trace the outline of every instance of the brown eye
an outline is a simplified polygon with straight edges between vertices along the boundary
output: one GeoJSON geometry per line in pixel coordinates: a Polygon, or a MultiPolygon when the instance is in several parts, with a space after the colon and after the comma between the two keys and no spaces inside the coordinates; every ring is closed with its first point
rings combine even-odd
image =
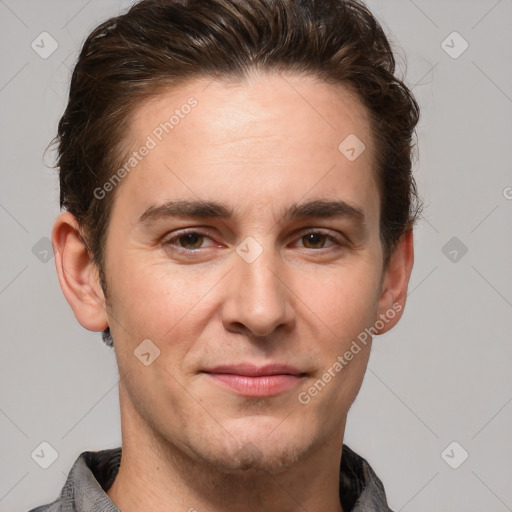
{"type": "MultiPolygon", "coordinates": [[[[310,233],[308,234],[303,236],[302,239],[305,247],[310,248],[319,248],[317,247],[310,247],[312,246],[316,246],[321,243],[319,242],[324,242],[324,244],[327,237],[327,236],[323,234],[319,233],[310,233]]],[[[321,244],[322,246],[323,248],[323,244],[321,244]]]]}
{"type": "Polygon", "coordinates": [[[204,235],[197,233],[188,233],[184,235],[181,235],[178,239],[180,246],[186,249],[199,249],[204,238],[204,235]]]}
{"type": "Polygon", "coordinates": [[[193,231],[188,232],[182,232],[169,238],[163,242],[163,246],[167,249],[188,254],[203,252],[199,249],[208,248],[204,244],[205,240],[212,240],[209,236],[204,233],[193,231]]]}
{"type": "Polygon", "coordinates": [[[302,242],[302,246],[307,249],[321,249],[332,246],[344,246],[343,241],[336,236],[325,233],[318,231],[313,231],[303,235],[300,239],[302,242]],[[331,244],[325,245],[326,241],[332,242],[331,244]]]}

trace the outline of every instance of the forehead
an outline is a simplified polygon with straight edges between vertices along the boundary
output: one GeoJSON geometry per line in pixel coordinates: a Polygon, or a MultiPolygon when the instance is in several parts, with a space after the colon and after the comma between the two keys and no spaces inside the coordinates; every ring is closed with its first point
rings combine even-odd
{"type": "Polygon", "coordinates": [[[273,204],[287,200],[296,202],[309,194],[324,198],[342,198],[353,204],[358,203],[376,214],[378,198],[373,158],[374,150],[368,113],[356,95],[344,87],[326,84],[312,77],[287,74],[253,74],[242,82],[230,82],[223,80],[196,80],[176,87],[138,105],[129,121],[129,137],[131,152],[144,146],[151,147],[121,184],[125,191],[120,194],[135,210],[147,209],[149,201],[186,197],[204,200],[219,200],[245,210],[264,210],[273,204]]]}
{"type": "Polygon", "coordinates": [[[202,140],[210,145],[231,144],[234,148],[243,137],[265,137],[267,141],[282,144],[286,135],[292,135],[290,142],[309,140],[318,144],[318,138],[311,138],[312,132],[317,132],[325,141],[326,146],[330,149],[350,134],[359,136],[368,145],[373,144],[369,137],[369,114],[360,99],[353,90],[341,85],[328,84],[313,76],[281,73],[259,73],[253,72],[240,81],[230,81],[223,79],[199,79],[188,82],[163,92],[135,106],[129,119],[130,133],[132,137],[144,136],[152,126],[155,138],[179,138],[193,130],[193,137],[202,136],[202,140]],[[173,137],[164,137],[172,133],[173,137]],[[179,125],[186,125],[186,130],[179,125]]]}

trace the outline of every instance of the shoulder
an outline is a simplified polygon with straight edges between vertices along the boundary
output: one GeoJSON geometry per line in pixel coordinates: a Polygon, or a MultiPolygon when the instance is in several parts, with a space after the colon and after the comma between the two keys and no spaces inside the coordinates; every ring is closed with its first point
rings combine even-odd
{"type": "Polygon", "coordinates": [[[75,461],[68,475],[59,497],[51,503],[34,508],[27,512],[84,512],[93,510],[98,511],[119,512],[117,508],[108,497],[105,492],[113,482],[119,469],[121,456],[121,447],[97,451],[86,451],[81,453],[75,461]]]}

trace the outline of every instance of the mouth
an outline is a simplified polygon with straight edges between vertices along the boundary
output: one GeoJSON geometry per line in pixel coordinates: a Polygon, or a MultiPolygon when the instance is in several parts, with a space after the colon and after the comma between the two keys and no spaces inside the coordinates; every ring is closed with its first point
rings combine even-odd
{"type": "Polygon", "coordinates": [[[258,367],[250,364],[244,364],[218,366],[201,371],[208,376],[212,381],[225,389],[240,395],[248,397],[257,397],[274,396],[284,392],[293,388],[300,384],[307,374],[290,365],[272,364],[258,367]]]}

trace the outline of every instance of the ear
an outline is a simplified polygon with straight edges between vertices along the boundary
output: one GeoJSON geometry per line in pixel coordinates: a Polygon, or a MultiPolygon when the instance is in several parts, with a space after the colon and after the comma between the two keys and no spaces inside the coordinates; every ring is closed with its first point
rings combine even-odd
{"type": "Polygon", "coordinates": [[[105,298],[100,284],[98,270],[92,259],[92,255],[82,241],[79,235],[80,231],[77,219],[70,212],[63,212],[57,218],[52,229],[52,243],[58,277],[62,291],[73,311],[79,323],[85,328],[91,331],[103,331],[109,326],[105,307],[105,298]]]}
{"type": "Polygon", "coordinates": [[[383,334],[388,331],[397,324],[403,313],[405,306],[409,281],[414,261],[413,238],[413,231],[410,229],[401,236],[385,270],[382,280],[381,290],[381,294],[378,305],[378,318],[383,320],[384,327],[377,330],[377,334],[383,334]]]}

